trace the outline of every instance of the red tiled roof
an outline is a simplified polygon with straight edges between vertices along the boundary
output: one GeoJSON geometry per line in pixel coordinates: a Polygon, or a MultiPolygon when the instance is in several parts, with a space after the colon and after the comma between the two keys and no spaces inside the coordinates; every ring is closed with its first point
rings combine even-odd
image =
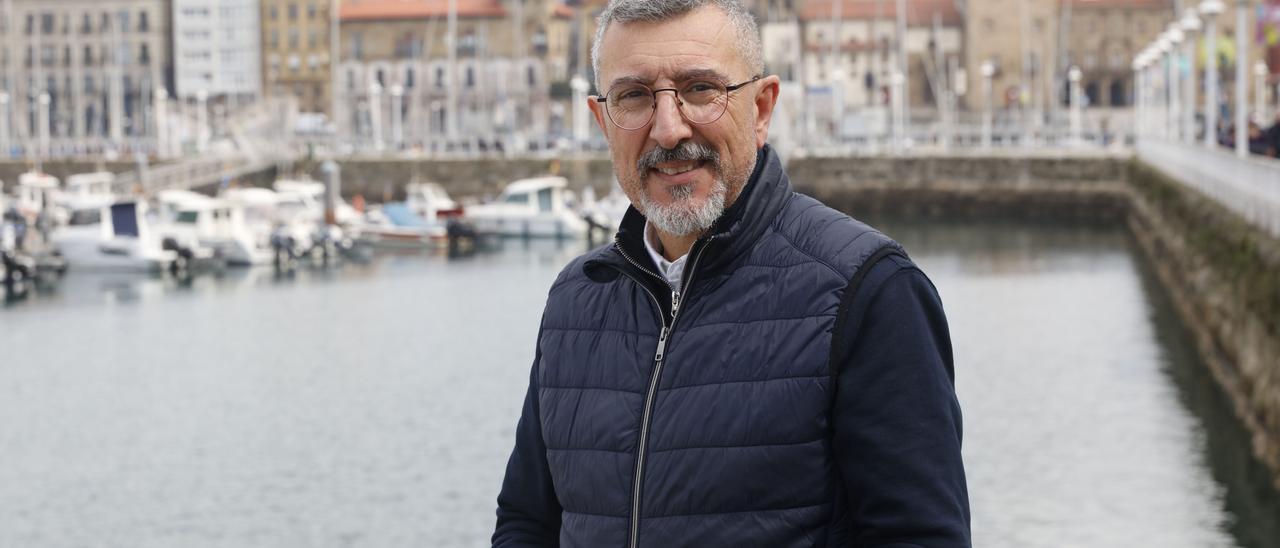
{"type": "MultiPolygon", "coordinates": [[[[341,0],[339,15],[341,21],[422,19],[447,17],[449,0],[341,0]]],[[[457,16],[461,18],[476,17],[502,17],[506,15],[506,11],[499,0],[457,0],[457,16]]]]}
{"type": "MultiPolygon", "coordinates": [[[[934,14],[940,14],[942,24],[948,26],[958,26],[962,24],[962,18],[956,7],[954,0],[908,0],[907,5],[907,24],[911,26],[932,25],[934,14]]],[[[875,0],[841,0],[841,19],[870,19],[878,17],[888,19],[896,18],[896,2],[875,0]]],[[[811,0],[805,3],[800,14],[800,19],[806,21],[816,21],[829,20],[832,14],[833,0],[811,0]]]]}
{"type": "Polygon", "coordinates": [[[575,15],[575,9],[572,7],[561,3],[557,3],[554,8],[553,15],[555,17],[566,19],[572,19],[575,15]]]}

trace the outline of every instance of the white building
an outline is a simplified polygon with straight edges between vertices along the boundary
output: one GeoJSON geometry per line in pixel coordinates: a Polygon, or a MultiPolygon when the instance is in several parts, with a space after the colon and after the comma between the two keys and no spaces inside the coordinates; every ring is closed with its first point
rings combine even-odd
{"type": "Polygon", "coordinates": [[[109,151],[145,150],[154,145],[153,95],[164,86],[170,63],[169,48],[168,2],[161,0],[3,0],[0,9],[0,149],[21,154],[62,155],[109,151]]]}
{"type": "Polygon", "coordinates": [[[172,9],[175,85],[178,98],[192,100],[203,92],[210,98],[250,99],[261,94],[259,0],[173,0],[172,9]]]}

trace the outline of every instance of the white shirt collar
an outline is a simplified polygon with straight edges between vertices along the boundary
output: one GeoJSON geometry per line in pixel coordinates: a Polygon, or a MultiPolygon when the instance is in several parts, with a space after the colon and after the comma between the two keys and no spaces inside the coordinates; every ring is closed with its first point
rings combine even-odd
{"type": "Polygon", "coordinates": [[[688,257],[687,253],[673,261],[667,261],[661,252],[663,245],[657,234],[656,229],[647,220],[644,231],[644,239],[645,247],[651,258],[658,269],[658,273],[664,277],[673,289],[680,288],[685,264],[688,257]]]}

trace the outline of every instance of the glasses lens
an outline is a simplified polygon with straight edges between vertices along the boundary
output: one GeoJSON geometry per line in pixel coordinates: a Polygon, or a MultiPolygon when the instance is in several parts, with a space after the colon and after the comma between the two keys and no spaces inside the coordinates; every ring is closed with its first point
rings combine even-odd
{"type": "Polygon", "coordinates": [[[691,122],[703,124],[716,121],[725,111],[728,95],[725,87],[718,82],[710,81],[693,81],[681,88],[680,92],[681,108],[685,115],[691,122]]]}
{"type": "Polygon", "coordinates": [[[644,126],[648,121],[653,112],[654,101],[653,92],[646,87],[639,85],[617,86],[609,92],[606,99],[606,105],[608,113],[613,122],[623,129],[634,129],[644,126]]]}

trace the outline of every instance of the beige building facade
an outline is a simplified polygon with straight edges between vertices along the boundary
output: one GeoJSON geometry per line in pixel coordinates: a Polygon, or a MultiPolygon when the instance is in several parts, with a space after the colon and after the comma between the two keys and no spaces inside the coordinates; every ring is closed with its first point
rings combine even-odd
{"type": "Polygon", "coordinates": [[[330,63],[331,0],[260,0],[262,93],[268,97],[294,96],[300,112],[330,113],[332,103],[330,93],[332,74],[330,63]]]}

